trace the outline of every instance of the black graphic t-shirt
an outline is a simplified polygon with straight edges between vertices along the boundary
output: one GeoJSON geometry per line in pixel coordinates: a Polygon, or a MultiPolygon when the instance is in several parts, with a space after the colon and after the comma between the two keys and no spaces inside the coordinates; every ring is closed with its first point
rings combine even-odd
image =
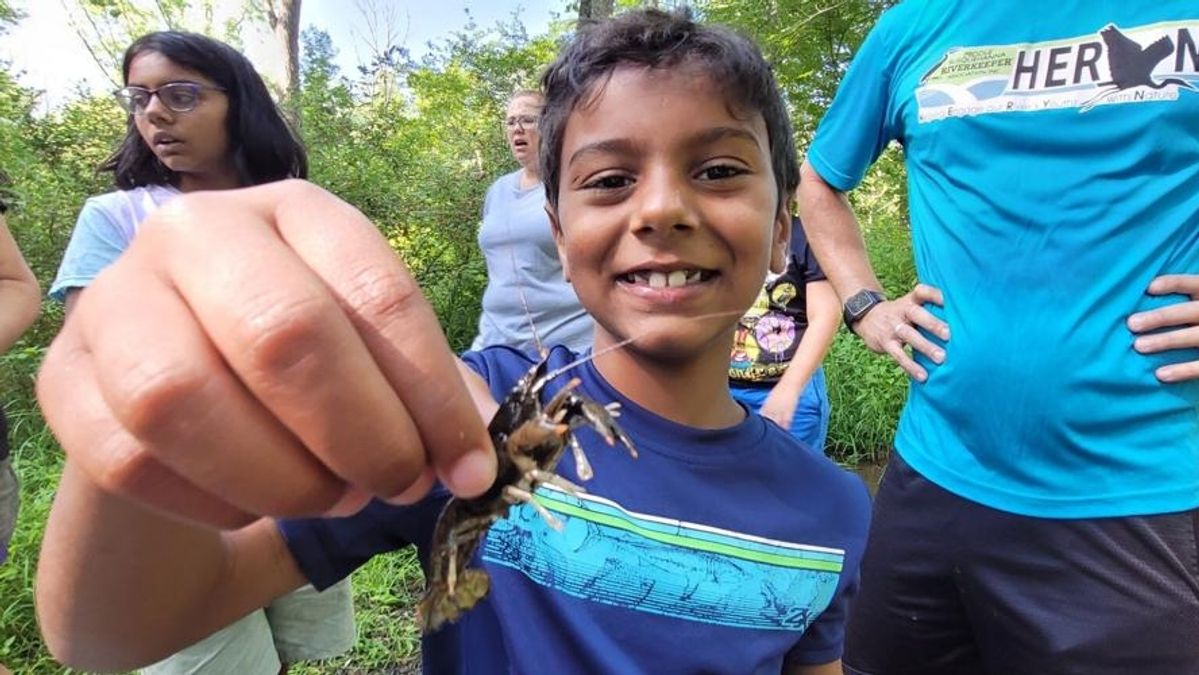
{"type": "Polygon", "coordinates": [[[769,276],[762,291],[753,305],[742,318],[737,326],[729,368],[729,378],[734,384],[753,385],[772,385],[782,376],[794,355],[808,325],[806,310],[806,283],[827,279],[808,246],[799,218],[792,218],[791,251],[785,271],[781,274],[769,276]]]}

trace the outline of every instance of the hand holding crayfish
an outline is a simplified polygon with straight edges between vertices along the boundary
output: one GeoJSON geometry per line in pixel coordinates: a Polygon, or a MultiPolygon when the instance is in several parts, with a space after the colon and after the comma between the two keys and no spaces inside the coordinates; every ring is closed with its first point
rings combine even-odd
{"type": "Polygon", "coordinates": [[[364,215],[312,184],[290,181],[212,195],[203,193],[182,196],[149,219],[129,250],[84,293],[45,361],[38,392],[47,417],[73,464],[99,488],[186,520],[226,529],[236,528],[262,516],[288,517],[351,510],[371,497],[416,499],[438,478],[457,494],[478,495],[494,481],[494,457],[485,428],[432,311],[405,267],[364,215]],[[217,423],[194,423],[198,409],[217,423]]]}

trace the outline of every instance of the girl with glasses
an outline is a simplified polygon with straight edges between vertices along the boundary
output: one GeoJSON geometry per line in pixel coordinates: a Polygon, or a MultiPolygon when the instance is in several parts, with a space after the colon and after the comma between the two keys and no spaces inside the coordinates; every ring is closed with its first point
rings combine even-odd
{"type": "MultiPolygon", "coordinates": [[[[196,191],[229,189],[307,176],[306,152],[272,100],[261,77],[245,57],[227,45],[201,35],[177,32],[156,32],[141,37],[126,50],[123,62],[124,87],[114,94],[126,113],[127,132],[119,148],[100,168],[113,173],[117,190],[86,200],[50,294],[64,303],[69,317],[80,291],[130,246],[142,221],[153,211],[182,194],[196,191]]],[[[284,597],[142,672],[147,674],[276,675],[291,661],[329,658],[349,649],[355,638],[349,586],[342,583],[319,594],[309,586],[284,597]]]]}

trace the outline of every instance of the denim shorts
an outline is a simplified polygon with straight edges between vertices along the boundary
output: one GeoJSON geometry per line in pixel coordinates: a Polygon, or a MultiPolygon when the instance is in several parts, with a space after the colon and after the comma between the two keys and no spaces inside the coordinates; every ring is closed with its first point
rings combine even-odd
{"type": "Polygon", "coordinates": [[[1056,519],[1023,516],[992,509],[944,490],[923,477],[893,452],[876,498],[870,536],[863,562],[860,593],[851,605],[844,662],[846,673],[860,675],[1194,675],[1199,672],[1199,510],[1139,517],[1056,519]]]}
{"type": "MultiPolygon", "coordinates": [[[[797,403],[795,412],[788,430],[792,435],[819,452],[823,452],[829,426],[830,407],[823,368],[817,368],[809,380],[797,403]]],[[[760,413],[761,407],[772,390],[770,387],[740,386],[733,384],[731,390],[732,396],[755,412],[760,413]]]]}

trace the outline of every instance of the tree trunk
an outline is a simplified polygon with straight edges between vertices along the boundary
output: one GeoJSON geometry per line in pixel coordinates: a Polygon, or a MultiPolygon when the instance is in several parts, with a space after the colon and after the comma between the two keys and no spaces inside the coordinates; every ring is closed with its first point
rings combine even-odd
{"type": "MultiPolygon", "coordinates": [[[[294,104],[294,100],[299,88],[299,43],[301,0],[268,0],[268,18],[269,24],[274,33],[284,58],[284,80],[281,84],[285,99],[285,106],[293,116],[297,114],[294,104]]],[[[297,117],[292,121],[298,121],[297,117]]]]}
{"type": "Polygon", "coordinates": [[[601,20],[611,17],[613,10],[613,0],[580,0],[579,7],[579,23],[601,20]]]}

